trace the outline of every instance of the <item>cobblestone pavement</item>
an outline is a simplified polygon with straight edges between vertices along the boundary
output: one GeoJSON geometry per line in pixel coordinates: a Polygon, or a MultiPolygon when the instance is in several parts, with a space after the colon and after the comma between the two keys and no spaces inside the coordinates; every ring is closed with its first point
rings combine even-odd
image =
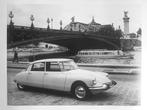
{"type": "Polygon", "coordinates": [[[24,91],[21,91],[17,89],[16,85],[13,81],[13,79],[16,73],[17,73],[22,70],[20,69],[8,68],[7,72],[8,92],[8,102],[7,100],[8,105],[140,105],[140,83],[139,79],[140,79],[139,75],[117,74],[110,74],[110,78],[116,81],[117,83],[117,85],[107,91],[96,95],[85,101],[80,101],[73,98],[71,94],[64,92],[55,91],[51,90],[42,89],[34,88],[30,88],[24,91]]]}

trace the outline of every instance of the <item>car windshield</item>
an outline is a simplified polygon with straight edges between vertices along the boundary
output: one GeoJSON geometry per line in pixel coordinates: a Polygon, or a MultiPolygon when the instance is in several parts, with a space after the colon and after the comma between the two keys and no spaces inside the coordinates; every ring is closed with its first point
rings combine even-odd
{"type": "Polygon", "coordinates": [[[78,69],[78,67],[75,62],[71,60],[72,61],[67,61],[63,62],[63,70],[67,70],[65,71],[69,70],[73,70],[78,69]]]}
{"type": "Polygon", "coordinates": [[[21,71],[26,71],[30,69],[31,65],[29,64],[25,65],[27,66],[21,71]]]}

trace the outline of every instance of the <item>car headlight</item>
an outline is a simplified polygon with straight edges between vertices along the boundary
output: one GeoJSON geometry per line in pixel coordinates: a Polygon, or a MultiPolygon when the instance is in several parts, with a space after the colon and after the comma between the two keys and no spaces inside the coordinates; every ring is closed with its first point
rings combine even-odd
{"type": "Polygon", "coordinates": [[[93,86],[97,84],[96,77],[93,81],[92,79],[92,83],[91,86],[93,86]]]}
{"type": "Polygon", "coordinates": [[[109,77],[109,74],[107,73],[104,75],[107,77],[109,77]]]}
{"type": "Polygon", "coordinates": [[[105,89],[108,88],[108,85],[104,84],[101,86],[105,89]]]}

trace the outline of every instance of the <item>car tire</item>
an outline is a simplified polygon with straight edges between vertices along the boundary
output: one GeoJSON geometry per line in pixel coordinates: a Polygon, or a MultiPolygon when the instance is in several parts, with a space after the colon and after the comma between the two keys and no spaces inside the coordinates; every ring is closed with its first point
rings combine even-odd
{"type": "Polygon", "coordinates": [[[25,90],[25,86],[18,83],[17,84],[17,88],[20,90],[25,90]]]}
{"type": "Polygon", "coordinates": [[[83,83],[78,83],[74,85],[73,88],[72,92],[75,98],[79,100],[86,100],[90,95],[90,93],[88,87],[83,83]]]}

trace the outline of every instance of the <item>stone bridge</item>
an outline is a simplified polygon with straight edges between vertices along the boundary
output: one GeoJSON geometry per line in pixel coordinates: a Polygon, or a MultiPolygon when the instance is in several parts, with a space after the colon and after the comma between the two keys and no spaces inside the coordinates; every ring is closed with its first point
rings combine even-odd
{"type": "Polygon", "coordinates": [[[66,47],[72,52],[74,53],[82,49],[112,49],[110,50],[120,49],[120,39],[113,38],[108,36],[99,35],[93,32],[79,32],[60,30],[51,30],[53,29],[48,30],[44,28],[36,28],[38,27],[32,28],[24,26],[8,25],[7,32],[7,48],[12,48],[18,46],[35,43],[40,42],[44,42],[51,43],[66,47]]]}

